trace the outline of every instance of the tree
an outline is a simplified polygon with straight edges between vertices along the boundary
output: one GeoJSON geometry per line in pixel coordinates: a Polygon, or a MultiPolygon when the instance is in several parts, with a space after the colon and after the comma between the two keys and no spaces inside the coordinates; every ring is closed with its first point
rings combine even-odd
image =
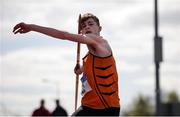
{"type": "MultiPolygon", "coordinates": [[[[142,95],[139,95],[138,97],[134,99],[132,104],[131,104],[130,108],[127,109],[130,109],[122,113],[122,115],[127,116],[148,116],[155,115],[155,107],[150,103],[150,99],[149,98],[142,95]]],[[[167,102],[170,103],[175,103],[179,102],[179,99],[177,94],[176,91],[171,91],[170,94],[169,92],[167,96],[166,94],[167,100],[167,102]]]]}
{"type": "Polygon", "coordinates": [[[175,91],[171,91],[168,95],[168,102],[172,102],[170,103],[174,102],[178,102],[179,101],[177,93],[175,91]]]}
{"type": "Polygon", "coordinates": [[[132,102],[134,102],[132,106],[132,109],[123,113],[124,116],[140,116],[149,115],[153,115],[154,114],[153,111],[152,107],[150,103],[150,101],[148,97],[145,97],[141,95],[140,95],[132,102]]]}

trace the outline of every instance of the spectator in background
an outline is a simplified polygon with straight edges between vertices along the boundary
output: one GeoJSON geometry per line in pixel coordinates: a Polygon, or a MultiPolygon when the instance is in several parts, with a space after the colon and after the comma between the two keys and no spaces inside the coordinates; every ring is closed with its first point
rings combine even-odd
{"type": "Polygon", "coordinates": [[[60,107],[60,102],[57,98],[57,100],[55,100],[56,104],[56,107],[52,113],[52,116],[68,116],[68,115],[65,109],[61,106],[60,107]]]}
{"type": "Polygon", "coordinates": [[[51,114],[45,107],[45,101],[43,98],[40,102],[40,107],[36,109],[33,111],[32,116],[50,116],[51,114]]]}

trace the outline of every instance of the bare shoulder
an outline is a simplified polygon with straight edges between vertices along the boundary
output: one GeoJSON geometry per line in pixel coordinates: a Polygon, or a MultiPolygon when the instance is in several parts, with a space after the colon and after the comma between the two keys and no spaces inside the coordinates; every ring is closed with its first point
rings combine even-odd
{"type": "Polygon", "coordinates": [[[86,34],[85,36],[89,38],[90,38],[98,43],[98,42],[103,43],[101,42],[107,43],[107,40],[102,37],[103,36],[99,36],[92,34],[86,34]]]}
{"type": "Polygon", "coordinates": [[[90,50],[91,52],[98,56],[103,57],[108,56],[112,53],[111,48],[107,40],[101,36],[99,36],[88,34],[87,36],[96,41],[96,46],[95,44],[93,48],[95,48],[95,51],[91,49],[90,50]]]}

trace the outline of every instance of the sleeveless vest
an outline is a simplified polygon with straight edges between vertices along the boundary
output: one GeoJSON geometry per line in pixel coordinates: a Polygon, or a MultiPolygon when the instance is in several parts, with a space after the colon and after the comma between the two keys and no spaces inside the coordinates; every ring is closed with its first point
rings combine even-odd
{"type": "Polygon", "coordinates": [[[120,107],[119,100],[120,100],[118,94],[118,76],[114,58],[111,53],[111,55],[107,57],[99,57],[94,55],[89,52],[83,59],[83,72],[86,77],[87,81],[90,86],[92,90],[91,90],[84,95],[81,102],[83,106],[85,106],[96,109],[104,109],[112,107],[120,107]]]}

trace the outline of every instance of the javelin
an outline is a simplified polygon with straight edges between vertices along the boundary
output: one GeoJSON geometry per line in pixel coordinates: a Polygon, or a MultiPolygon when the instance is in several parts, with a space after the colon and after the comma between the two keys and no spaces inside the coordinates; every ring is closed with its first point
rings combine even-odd
{"type": "MultiPolygon", "coordinates": [[[[77,108],[78,92],[78,87],[79,81],[78,83],[79,78],[79,74],[76,74],[76,84],[75,88],[76,86],[75,91],[75,112],[77,108]]],[[[77,48],[77,58],[76,65],[80,65],[80,44],[78,41],[77,48]]],[[[81,25],[81,14],[79,14],[78,25],[78,34],[80,34],[81,28],[80,29],[81,25]]]]}

